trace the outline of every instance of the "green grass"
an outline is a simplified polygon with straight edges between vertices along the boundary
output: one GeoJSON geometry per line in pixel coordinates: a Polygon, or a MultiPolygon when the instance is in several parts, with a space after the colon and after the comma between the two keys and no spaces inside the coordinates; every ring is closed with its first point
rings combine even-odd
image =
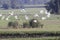
{"type": "Polygon", "coordinates": [[[0,34],[3,33],[3,34],[6,33],[10,33],[8,34],[13,33],[13,34],[16,33],[42,33],[46,32],[53,33],[60,33],[60,28],[54,29],[44,28],[40,29],[42,28],[27,28],[23,29],[25,28],[21,28],[19,29],[0,29],[0,34]]]}
{"type": "MultiPolygon", "coordinates": [[[[44,10],[45,12],[45,8],[25,8],[26,12],[29,13],[35,13],[33,14],[37,13],[40,13],[40,10],[44,10]]],[[[10,10],[0,10],[0,13],[5,14],[6,13],[10,13],[8,12],[14,11],[14,13],[25,13],[23,12],[25,11],[21,12],[21,9],[14,9],[10,10]]]]}
{"type": "MultiPolygon", "coordinates": [[[[53,13],[50,18],[47,18],[46,20],[41,20],[41,17],[38,18],[36,18],[39,19],[40,22],[43,24],[44,24],[44,27],[42,29],[41,28],[35,28],[35,29],[33,29],[31,28],[29,29],[28,27],[27,29],[20,28],[20,29],[15,29],[19,31],[21,30],[21,31],[60,31],[60,15],[55,15],[53,13]],[[59,17],[59,18],[58,18],[59,17]]],[[[26,22],[27,20],[24,18],[24,12],[21,12],[21,9],[15,9],[15,10],[0,10],[0,13],[2,13],[2,14],[8,14],[9,12],[14,11],[14,13],[17,13],[17,14],[23,14],[19,16],[19,20],[18,21],[21,26],[23,22],[26,22]]],[[[29,16],[29,20],[35,17],[33,17],[33,14],[35,14],[35,13],[40,13],[40,10],[44,10],[45,11],[46,9],[45,8],[27,8],[27,9],[25,9],[27,12],[25,12],[25,13],[32,14],[32,15],[28,15],[29,16]]],[[[11,16],[10,18],[10,20],[7,21],[6,20],[0,20],[0,31],[5,31],[6,29],[3,28],[7,28],[7,25],[9,21],[15,21],[14,17],[11,16]]],[[[12,30],[12,29],[7,29],[7,30],[12,30]]],[[[20,26],[19,26],[20,27],[20,26]]],[[[13,30],[14,30],[14,29],[13,30]]]]}
{"type": "Polygon", "coordinates": [[[2,37],[0,40],[60,40],[60,37],[42,37],[40,38],[6,38],[2,39],[2,37]]]}
{"type": "MultiPolygon", "coordinates": [[[[44,27],[42,28],[17,28],[19,29],[8,28],[7,25],[9,21],[15,21],[14,17],[11,16],[9,20],[8,21],[4,20],[0,20],[0,33],[4,34],[5,33],[40,33],[47,32],[56,33],[56,32],[60,33],[60,15],[56,15],[52,14],[51,17],[45,20],[41,20],[41,17],[40,17],[36,19],[40,19],[39,20],[43,25],[44,23],[44,27]]],[[[39,38],[3,38],[5,39],[0,38],[0,40],[59,40],[60,38],[60,37],[43,37],[39,38]]],[[[17,9],[13,10],[0,10],[0,13],[4,14],[8,14],[9,12],[14,11],[14,13],[23,14],[19,16],[19,20],[18,21],[21,26],[22,24],[22,23],[27,21],[24,17],[24,12],[21,12],[21,9],[17,9]]],[[[40,12],[40,10],[44,10],[45,12],[45,9],[43,8],[29,8],[24,10],[26,10],[25,14],[26,13],[33,14],[32,15],[27,15],[29,16],[29,20],[30,19],[34,18],[33,15],[34,14],[37,13],[39,14],[40,12]]],[[[0,19],[1,19],[1,18],[0,17],[0,19]]]]}

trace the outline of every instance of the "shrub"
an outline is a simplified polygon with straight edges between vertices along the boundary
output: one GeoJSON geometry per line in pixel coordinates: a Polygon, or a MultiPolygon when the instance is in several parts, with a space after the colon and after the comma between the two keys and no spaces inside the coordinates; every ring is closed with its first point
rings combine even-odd
{"type": "Polygon", "coordinates": [[[39,23],[41,24],[38,25],[42,28],[43,28],[44,24],[39,23]]]}
{"type": "Polygon", "coordinates": [[[7,4],[3,4],[3,8],[5,9],[8,9],[9,7],[9,5],[7,4]]]}
{"type": "Polygon", "coordinates": [[[15,21],[13,23],[13,28],[18,28],[18,23],[19,22],[15,21]]]}
{"type": "Polygon", "coordinates": [[[23,24],[23,28],[29,28],[30,27],[29,22],[24,22],[23,24]]]}
{"type": "Polygon", "coordinates": [[[10,27],[17,28],[18,26],[18,22],[16,21],[12,22],[8,22],[8,27],[10,27]]]}
{"type": "Polygon", "coordinates": [[[33,20],[29,20],[31,21],[29,22],[31,27],[33,28],[38,27],[39,27],[39,21],[36,19],[31,19],[33,20]]]}
{"type": "Polygon", "coordinates": [[[8,22],[8,27],[9,27],[13,26],[13,22],[8,22]]]}

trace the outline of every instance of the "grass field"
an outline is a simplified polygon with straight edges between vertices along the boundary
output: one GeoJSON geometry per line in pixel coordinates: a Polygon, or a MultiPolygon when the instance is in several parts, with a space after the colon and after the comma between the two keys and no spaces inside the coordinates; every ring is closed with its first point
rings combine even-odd
{"type": "MultiPolygon", "coordinates": [[[[8,21],[4,19],[5,20],[1,20],[1,16],[0,19],[0,33],[25,33],[23,32],[28,33],[33,33],[46,32],[53,32],[51,33],[55,32],[59,32],[60,34],[60,15],[51,14],[51,17],[46,19],[47,20],[41,20],[41,16],[41,15],[39,15],[40,17],[36,18],[43,24],[44,24],[43,28],[23,28],[21,26],[18,27],[21,27],[21,28],[16,29],[10,28],[9,29],[7,25],[9,21],[15,21],[16,19],[12,16],[10,17],[8,21]]],[[[22,24],[23,22],[27,22],[27,21],[24,16],[25,15],[27,14],[25,13],[29,14],[28,17],[29,15],[29,20],[35,17],[32,16],[35,14],[35,13],[40,14],[40,10],[44,10],[45,11],[47,9],[43,8],[29,8],[24,10],[26,10],[26,12],[23,11],[22,13],[21,9],[16,10],[18,9],[12,10],[0,10],[0,11],[1,14],[5,14],[5,15],[9,14],[9,12],[12,12],[13,10],[14,14],[18,14],[18,15],[19,21],[18,19],[19,25],[23,25],[22,24]],[[22,15],[19,15],[20,14],[22,15]]],[[[0,40],[55,40],[59,40],[60,38],[60,37],[44,37],[42,38],[6,38],[8,39],[4,38],[5,39],[0,38],[0,40]],[[59,39],[58,39],[58,38],[59,38],[59,39]]],[[[6,16],[6,17],[7,17],[8,16],[6,16]]],[[[3,16],[4,16],[4,15],[3,15],[3,16]]]]}
{"type": "Polygon", "coordinates": [[[43,37],[41,38],[3,38],[5,39],[0,38],[0,40],[60,40],[60,37],[43,37]]]}
{"type": "MultiPolygon", "coordinates": [[[[26,8],[25,10],[26,10],[26,12],[22,11],[22,9],[16,9],[14,10],[12,9],[12,10],[0,10],[0,14],[6,14],[2,16],[6,16],[7,17],[9,13],[9,12],[12,12],[13,10],[14,14],[17,14],[18,18],[20,19],[18,20],[20,25],[22,25],[23,22],[26,22],[27,20],[25,19],[24,15],[28,15],[30,21],[30,19],[35,18],[33,17],[35,13],[36,14],[37,13],[37,14],[40,14],[40,12],[41,10],[44,10],[44,13],[46,10],[45,8],[26,8]],[[26,13],[28,13],[26,14],[26,13]],[[20,14],[20,15],[19,15],[20,14]],[[28,14],[29,14],[29,15],[28,14]]],[[[44,24],[44,28],[59,28],[60,27],[60,21],[59,21],[60,20],[60,15],[54,15],[54,14],[51,14],[51,17],[46,19],[46,20],[41,20],[41,15],[39,15],[40,17],[37,17],[38,20],[43,24],[44,24]]],[[[1,17],[0,17],[0,28],[7,28],[7,25],[9,21],[14,21],[14,20],[17,20],[14,18],[14,16],[11,16],[8,21],[4,19],[4,20],[1,20],[1,17]]]]}
{"type": "MultiPolygon", "coordinates": [[[[18,20],[20,25],[22,25],[22,23],[27,21],[24,16],[26,13],[30,14],[32,14],[27,16],[29,16],[29,20],[35,17],[32,16],[35,14],[35,13],[40,14],[40,10],[42,10],[46,11],[46,9],[44,8],[27,8],[25,9],[26,11],[25,13],[23,9],[23,13],[22,10],[22,9],[9,10],[0,10],[1,15],[2,14],[6,14],[6,15],[9,14],[9,12],[12,12],[13,10],[14,14],[20,14],[22,15],[18,15],[19,20],[18,20]]],[[[47,20],[41,20],[41,19],[41,15],[39,15],[40,17],[36,18],[43,24],[44,24],[44,28],[42,29],[58,29],[59,31],[60,25],[60,15],[57,15],[51,14],[51,17],[46,19],[47,20]]],[[[16,20],[12,15],[7,22],[7,20],[1,20],[1,16],[0,19],[0,29],[3,28],[1,29],[7,28],[7,25],[9,21],[13,21],[16,20]]],[[[4,15],[2,15],[4,16],[6,16],[4,15]]]]}

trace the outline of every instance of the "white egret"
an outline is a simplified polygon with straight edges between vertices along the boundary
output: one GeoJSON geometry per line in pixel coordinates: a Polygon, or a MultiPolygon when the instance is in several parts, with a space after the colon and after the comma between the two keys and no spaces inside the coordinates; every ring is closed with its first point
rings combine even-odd
{"type": "Polygon", "coordinates": [[[34,22],[37,22],[37,20],[34,20],[34,22]]]}
{"type": "Polygon", "coordinates": [[[47,10],[46,12],[45,10],[45,14],[48,14],[47,10]]]}
{"type": "Polygon", "coordinates": [[[16,17],[15,15],[15,19],[18,19],[17,15],[16,17]]]}
{"type": "Polygon", "coordinates": [[[39,15],[37,14],[35,14],[34,17],[39,17],[39,15]]]}
{"type": "Polygon", "coordinates": [[[4,17],[3,15],[1,20],[4,20],[5,19],[5,15],[4,17]]]}
{"type": "Polygon", "coordinates": [[[48,13],[47,16],[48,17],[50,17],[51,13],[50,15],[50,12],[46,12],[48,13]]]}
{"type": "Polygon", "coordinates": [[[6,20],[9,20],[7,17],[6,20]]]}
{"type": "Polygon", "coordinates": [[[2,15],[3,14],[0,14],[0,18],[2,15]]]}
{"type": "Polygon", "coordinates": [[[44,12],[44,10],[40,10],[40,14],[43,14],[44,12]]]}
{"type": "Polygon", "coordinates": [[[14,13],[13,11],[8,13],[11,15],[15,14],[14,13]]]}
{"type": "Polygon", "coordinates": [[[26,12],[26,10],[24,9],[22,9],[21,12],[26,12]]]}
{"type": "Polygon", "coordinates": [[[5,19],[8,20],[9,20],[10,15],[5,19]]]}
{"type": "Polygon", "coordinates": [[[47,17],[42,17],[42,20],[45,20],[46,18],[47,17]]]}
{"type": "Polygon", "coordinates": [[[27,15],[25,15],[25,19],[28,20],[29,19],[27,15]]]}
{"type": "Polygon", "coordinates": [[[47,14],[47,17],[50,17],[51,14],[49,13],[51,12],[45,11],[45,14],[47,14]]]}

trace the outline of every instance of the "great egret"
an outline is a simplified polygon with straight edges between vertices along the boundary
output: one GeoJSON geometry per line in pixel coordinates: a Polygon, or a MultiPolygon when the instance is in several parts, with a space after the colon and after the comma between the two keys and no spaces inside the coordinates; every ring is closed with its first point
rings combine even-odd
{"type": "Polygon", "coordinates": [[[2,15],[3,14],[0,14],[0,18],[2,15]]]}
{"type": "Polygon", "coordinates": [[[13,10],[11,13],[9,12],[10,15],[13,15],[14,14],[13,10]]]}
{"type": "Polygon", "coordinates": [[[47,14],[47,17],[50,17],[51,13],[50,15],[50,12],[45,11],[45,14],[47,14]]]}
{"type": "Polygon", "coordinates": [[[25,19],[28,20],[29,19],[27,15],[25,15],[25,19]]]}
{"type": "Polygon", "coordinates": [[[5,19],[8,20],[8,18],[5,19]]]}
{"type": "Polygon", "coordinates": [[[40,10],[40,14],[43,14],[44,12],[44,10],[40,10]]]}
{"type": "Polygon", "coordinates": [[[34,22],[37,22],[37,20],[34,20],[34,22]]]}
{"type": "Polygon", "coordinates": [[[5,19],[8,20],[9,20],[10,15],[5,19]]]}
{"type": "Polygon", "coordinates": [[[5,16],[2,16],[2,20],[6,19],[5,18],[5,16]]]}
{"type": "Polygon", "coordinates": [[[22,9],[21,12],[26,12],[26,10],[24,9],[22,9]]]}
{"type": "Polygon", "coordinates": [[[42,20],[45,20],[46,18],[47,17],[42,17],[42,20]]]}
{"type": "Polygon", "coordinates": [[[15,19],[18,19],[17,15],[16,17],[15,15],[15,19]]]}
{"type": "Polygon", "coordinates": [[[34,17],[39,17],[39,15],[37,14],[35,14],[34,17]]]}

